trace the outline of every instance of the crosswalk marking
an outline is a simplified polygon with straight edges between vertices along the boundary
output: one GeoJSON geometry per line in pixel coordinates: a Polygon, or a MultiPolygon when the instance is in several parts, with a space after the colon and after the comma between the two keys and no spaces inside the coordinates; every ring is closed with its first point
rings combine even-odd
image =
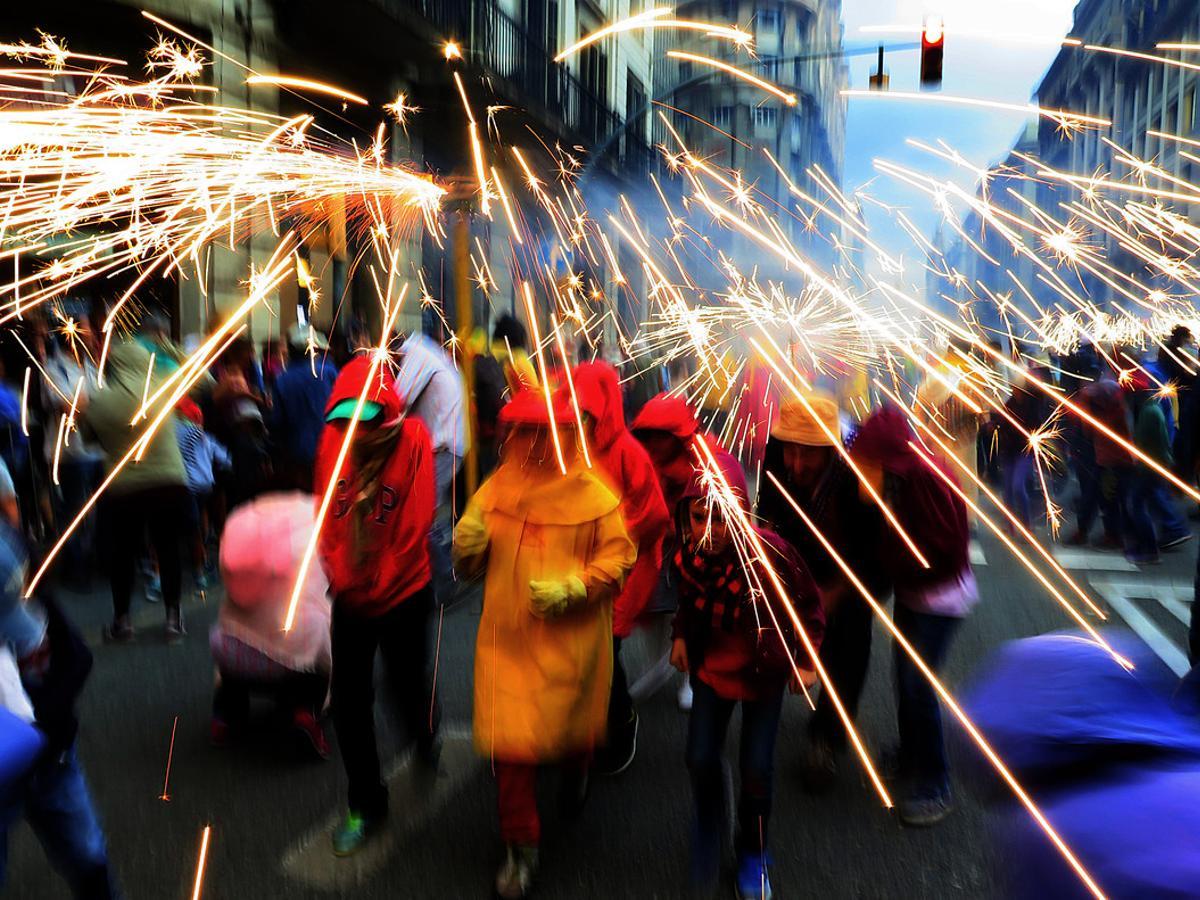
{"type": "Polygon", "coordinates": [[[1118,553],[1074,548],[1065,548],[1056,546],[1051,548],[1051,553],[1063,569],[1128,572],[1138,571],[1137,566],[1131,563],[1118,553]]]}
{"type": "Polygon", "coordinates": [[[988,566],[988,561],[982,546],[977,539],[971,538],[969,545],[969,561],[972,566],[988,566]]]}
{"type": "Polygon", "coordinates": [[[1181,621],[1186,623],[1189,613],[1176,595],[1181,589],[1173,585],[1156,584],[1152,582],[1134,583],[1118,583],[1095,581],[1092,586],[1135,633],[1177,676],[1181,677],[1189,671],[1191,667],[1186,654],[1144,613],[1132,601],[1129,596],[1151,599],[1160,603],[1181,621]]]}

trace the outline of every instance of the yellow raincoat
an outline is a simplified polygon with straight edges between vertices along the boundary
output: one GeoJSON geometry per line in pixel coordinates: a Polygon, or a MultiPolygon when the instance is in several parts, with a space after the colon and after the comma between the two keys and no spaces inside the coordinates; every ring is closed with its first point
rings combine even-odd
{"type": "Polygon", "coordinates": [[[557,467],[522,466],[518,461],[507,461],[484,483],[469,504],[455,531],[455,558],[460,571],[471,572],[486,567],[483,610],[478,632],[475,659],[474,736],[478,753],[509,762],[549,762],[592,749],[604,736],[612,671],[612,603],[637,553],[622,524],[618,498],[577,460],[564,477],[557,467]],[[530,580],[565,580],[574,575],[583,581],[587,599],[555,618],[539,619],[530,609],[530,580]]]}

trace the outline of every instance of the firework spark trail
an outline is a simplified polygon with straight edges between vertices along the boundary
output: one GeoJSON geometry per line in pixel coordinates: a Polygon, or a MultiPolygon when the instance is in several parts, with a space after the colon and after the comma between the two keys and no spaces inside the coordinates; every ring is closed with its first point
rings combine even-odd
{"type": "Polygon", "coordinates": [[[677,59],[690,62],[720,71],[745,82],[783,100],[787,105],[792,106],[796,105],[797,99],[796,95],[788,92],[774,84],[737,67],[716,59],[688,52],[676,50],[671,50],[666,53],[667,58],[677,59]]]}
{"type": "Polygon", "coordinates": [[[168,803],[171,798],[169,791],[169,782],[173,758],[173,753],[177,728],[179,717],[175,715],[172,727],[163,785],[162,791],[158,799],[168,803]]]}
{"type": "Polygon", "coordinates": [[[704,36],[725,39],[733,42],[735,46],[750,49],[753,45],[753,35],[738,28],[700,21],[662,18],[671,14],[671,7],[652,9],[601,28],[585,36],[559,53],[555,58],[555,62],[560,62],[581,50],[611,35],[635,30],[668,29],[703,32],[704,36]]]}
{"type": "Polygon", "coordinates": [[[951,694],[892,620],[887,611],[871,593],[801,507],[770,472],[768,476],[858,592],[873,610],[877,617],[967,732],[975,744],[1033,818],[1094,897],[1104,900],[1105,894],[999,756],[951,694]]]}
{"type": "MultiPolygon", "coordinates": [[[[874,383],[879,390],[908,415],[911,422],[940,448],[942,458],[954,463],[995,506],[1007,518],[1010,523],[1096,616],[1107,621],[1107,616],[1058,562],[1050,551],[1044,548],[1034,535],[987,485],[985,481],[955,454],[952,447],[944,441],[924,422],[912,413],[899,397],[877,378],[874,383]]],[[[1070,603],[1066,603],[1067,611],[1092,635],[1091,627],[1079,614],[1070,603]]],[[[1107,649],[1108,645],[1097,635],[1093,634],[1094,638],[1107,649]]]]}
{"type": "Polygon", "coordinates": [[[203,830],[201,844],[199,851],[191,900],[200,900],[205,872],[210,841],[211,825],[206,825],[203,830]]]}

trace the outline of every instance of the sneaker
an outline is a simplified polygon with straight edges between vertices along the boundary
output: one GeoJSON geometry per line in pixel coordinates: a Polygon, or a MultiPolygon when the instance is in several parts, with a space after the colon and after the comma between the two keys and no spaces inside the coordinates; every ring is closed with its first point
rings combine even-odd
{"type": "Polygon", "coordinates": [[[147,576],[145,588],[145,598],[147,602],[156,604],[162,602],[161,580],[158,574],[156,573],[147,576]]]}
{"type": "Polygon", "coordinates": [[[769,879],[768,867],[769,859],[763,854],[741,854],[738,861],[736,880],[736,895],[739,900],[771,900],[772,891],[769,879]]]}
{"type": "Polygon", "coordinates": [[[495,881],[495,895],[503,900],[520,900],[529,896],[538,867],[538,847],[507,845],[505,858],[498,871],[495,881]]]}
{"type": "Polygon", "coordinates": [[[128,615],[116,617],[111,624],[104,626],[102,633],[103,639],[107,643],[133,643],[135,634],[128,615]]]}
{"type": "Polygon", "coordinates": [[[325,760],[331,756],[330,749],[323,727],[320,722],[311,710],[303,708],[299,708],[294,711],[292,721],[293,727],[304,744],[320,759],[325,760]]]}
{"type": "Polygon", "coordinates": [[[926,786],[917,789],[901,801],[898,808],[899,816],[902,823],[911,827],[927,827],[938,823],[950,813],[953,807],[951,791],[947,786],[932,787],[926,786]]]}
{"type": "Polygon", "coordinates": [[[1138,566],[1155,565],[1161,562],[1160,556],[1156,553],[1146,553],[1142,554],[1134,553],[1126,553],[1125,557],[1128,562],[1138,566]]]}
{"type": "Polygon", "coordinates": [[[801,775],[804,786],[809,792],[819,792],[829,789],[836,780],[838,772],[838,762],[833,748],[826,738],[816,735],[810,735],[810,739],[801,755],[801,775]]]}
{"type": "Polygon", "coordinates": [[[213,715],[210,721],[210,745],[214,747],[223,748],[229,746],[231,734],[231,726],[225,721],[213,715]]]}
{"type": "Polygon", "coordinates": [[[177,608],[169,608],[166,615],[165,630],[165,636],[168,644],[177,644],[181,642],[186,634],[182,618],[181,610],[177,608]]]}
{"type": "Polygon", "coordinates": [[[614,730],[607,745],[597,755],[593,770],[600,774],[613,775],[623,772],[631,765],[636,755],[639,720],[638,714],[634,710],[628,723],[614,730]]]}
{"type": "Polygon", "coordinates": [[[1170,550],[1180,546],[1191,540],[1192,536],[1191,532],[1186,532],[1178,536],[1160,543],[1159,550],[1170,550]]]}
{"type": "Polygon", "coordinates": [[[693,691],[690,684],[690,680],[685,676],[685,677],[678,691],[677,698],[678,706],[681,711],[688,712],[692,709],[693,697],[693,691]]]}
{"type": "Polygon", "coordinates": [[[334,831],[332,835],[333,852],[335,856],[344,858],[351,856],[358,852],[378,829],[382,820],[368,818],[351,810],[347,812],[346,817],[334,831]]]}

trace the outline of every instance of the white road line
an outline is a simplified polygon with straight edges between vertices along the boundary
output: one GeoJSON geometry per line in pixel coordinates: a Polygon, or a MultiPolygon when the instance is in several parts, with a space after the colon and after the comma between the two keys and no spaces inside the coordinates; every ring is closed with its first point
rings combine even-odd
{"type": "Polygon", "coordinates": [[[1065,569],[1105,571],[1118,571],[1131,572],[1138,571],[1137,567],[1119,554],[1079,549],[1055,547],[1051,551],[1058,563],[1065,569]]]}
{"type": "Polygon", "coordinates": [[[969,546],[969,561],[972,566],[988,566],[988,561],[982,546],[977,539],[971,539],[969,546]]]}
{"type": "Polygon", "coordinates": [[[332,854],[330,833],[344,815],[345,809],[341,806],[332,811],[325,821],[308,831],[283,854],[281,869],[287,877],[311,886],[347,895],[385,865],[413,831],[421,827],[449,801],[481,767],[483,762],[473,751],[470,728],[459,725],[443,725],[441,729],[442,742],[441,771],[436,784],[424,787],[403,776],[412,759],[411,753],[402,753],[385,768],[384,779],[389,788],[391,813],[383,829],[352,857],[338,858],[332,854]]]}
{"type": "Polygon", "coordinates": [[[1181,677],[1191,669],[1187,657],[1136,605],[1109,585],[1094,582],[1093,586],[1125,622],[1176,675],[1181,677]]]}

